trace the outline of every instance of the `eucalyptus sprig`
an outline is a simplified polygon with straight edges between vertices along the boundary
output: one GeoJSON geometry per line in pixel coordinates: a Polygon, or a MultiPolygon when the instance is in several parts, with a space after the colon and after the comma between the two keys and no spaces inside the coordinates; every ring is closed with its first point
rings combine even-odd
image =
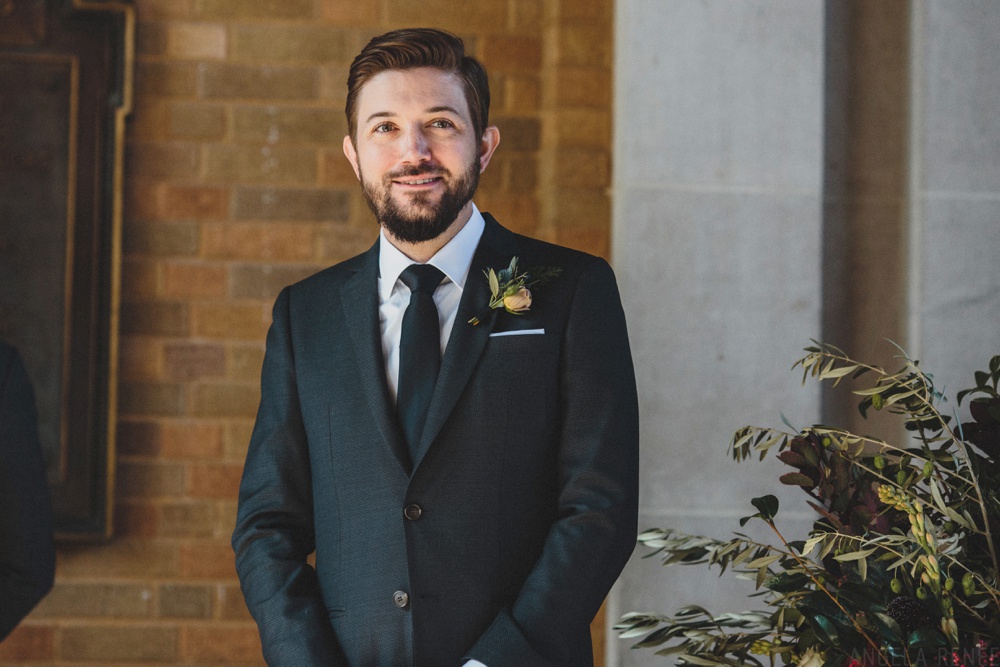
{"type": "Polygon", "coordinates": [[[688,607],[673,616],[628,613],[617,626],[623,637],[645,636],[637,647],[660,647],[657,653],[674,656],[679,665],[761,665],[758,656],[802,667],[868,667],[924,664],[957,667],[960,655],[978,655],[966,667],[981,666],[1000,649],[1000,580],[995,539],[1000,523],[1000,354],[990,361],[989,370],[975,373],[976,387],[958,393],[958,404],[969,396],[972,421],[959,423],[957,417],[944,412],[944,397],[918,363],[903,355],[901,368],[894,373],[855,361],[833,346],[815,344],[796,365],[809,377],[838,384],[843,378],[869,376],[870,386],[857,390],[861,414],[880,409],[899,416],[913,439],[898,445],[821,424],[794,433],[755,427],[740,428],[729,443],[733,457],[740,462],[773,454],[792,469],[778,481],[803,489],[818,516],[806,540],[787,540],[777,526],[778,501],[773,495],[751,500],[758,512],[740,521],[762,520],[775,532],[779,546],[758,543],[739,533],[728,542],[657,529],[644,532],[638,540],[665,564],[709,564],[753,580],[769,610],[717,616],[688,607]]]}

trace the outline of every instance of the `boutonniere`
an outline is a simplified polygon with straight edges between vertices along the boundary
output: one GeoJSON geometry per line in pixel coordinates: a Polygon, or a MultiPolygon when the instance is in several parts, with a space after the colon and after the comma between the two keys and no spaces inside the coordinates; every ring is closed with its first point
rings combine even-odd
{"type": "Polygon", "coordinates": [[[530,310],[532,303],[532,293],[529,288],[542,283],[558,275],[562,269],[558,267],[543,267],[519,272],[518,257],[514,255],[508,267],[498,272],[491,268],[484,272],[491,290],[491,298],[487,307],[478,315],[471,318],[468,322],[473,325],[478,325],[491,309],[503,308],[510,314],[519,315],[530,310]]]}

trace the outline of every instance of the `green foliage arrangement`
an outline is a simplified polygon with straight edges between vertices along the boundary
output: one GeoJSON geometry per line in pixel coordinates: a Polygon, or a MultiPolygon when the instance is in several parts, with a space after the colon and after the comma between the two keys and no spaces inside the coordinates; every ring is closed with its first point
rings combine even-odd
{"type": "Polygon", "coordinates": [[[895,374],[855,361],[833,346],[816,344],[795,364],[808,376],[835,384],[847,377],[869,376],[871,386],[858,390],[861,414],[882,409],[899,416],[913,438],[902,446],[820,425],[794,433],[747,426],[736,432],[729,446],[737,462],[772,452],[793,470],[779,477],[783,484],[801,487],[818,516],[806,540],[786,540],[777,524],[778,499],[770,495],[751,500],[757,512],[739,521],[761,520],[776,534],[775,546],[757,541],[737,532],[732,540],[718,540],[660,529],[643,532],[638,540],[665,564],[707,564],[753,580],[767,610],[715,615],[697,606],[683,607],[672,616],[643,613],[627,613],[616,626],[621,638],[641,638],[634,648],[651,648],[681,664],[698,667],[779,664],[803,667],[1000,666],[1000,588],[997,553],[1000,524],[1000,356],[992,357],[988,371],[975,372],[975,386],[956,395],[959,408],[966,397],[971,419],[965,422],[943,412],[944,398],[916,362],[904,356],[902,368],[895,374]]]}

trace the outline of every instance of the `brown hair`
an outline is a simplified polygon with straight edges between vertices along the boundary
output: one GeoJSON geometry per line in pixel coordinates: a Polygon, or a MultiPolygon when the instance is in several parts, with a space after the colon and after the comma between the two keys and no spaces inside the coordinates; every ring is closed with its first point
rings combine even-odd
{"type": "Polygon", "coordinates": [[[420,67],[432,67],[458,75],[463,83],[465,95],[477,139],[482,136],[488,124],[490,98],[488,76],[482,64],[474,58],[466,55],[463,41],[457,36],[445,31],[431,28],[412,28],[392,31],[371,39],[354,60],[350,68],[348,78],[348,91],[345,108],[350,138],[356,140],[358,99],[362,88],[372,77],[383,71],[408,69],[420,67]]]}

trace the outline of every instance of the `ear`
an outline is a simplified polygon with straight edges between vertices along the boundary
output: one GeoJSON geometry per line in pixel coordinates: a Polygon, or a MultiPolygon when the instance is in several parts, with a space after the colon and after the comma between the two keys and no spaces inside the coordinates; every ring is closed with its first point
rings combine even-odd
{"type": "Polygon", "coordinates": [[[499,143],[500,139],[499,129],[495,126],[488,126],[484,131],[480,144],[479,151],[480,173],[484,172],[488,165],[492,155],[499,143]]]}
{"type": "Polygon", "coordinates": [[[358,158],[356,150],[350,136],[349,135],[344,137],[343,142],[343,152],[351,164],[357,178],[360,180],[361,177],[358,162],[358,158]]]}

